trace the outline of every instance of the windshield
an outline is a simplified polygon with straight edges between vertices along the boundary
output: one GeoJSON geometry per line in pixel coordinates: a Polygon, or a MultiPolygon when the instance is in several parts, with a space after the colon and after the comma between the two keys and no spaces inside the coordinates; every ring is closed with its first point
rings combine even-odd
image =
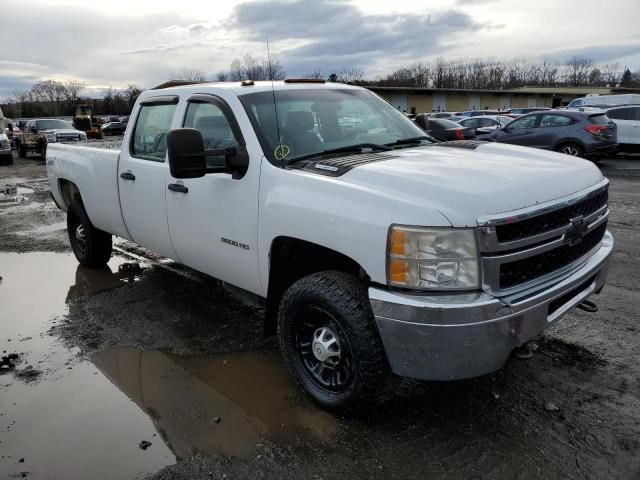
{"type": "Polygon", "coordinates": [[[241,95],[240,98],[250,118],[267,156],[272,162],[280,165],[292,162],[299,158],[331,150],[366,144],[382,146],[406,139],[424,138],[413,143],[430,142],[420,128],[399,111],[373,93],[366,90],[346,89],[294,89],[286,91],[280,90],[241,95]],[[277,109],[278,129],[275,122],[274,96],[277,109]]]}
{"type": "Polygon", "coordinates": [[[71,127],[68,124],[61,120],[53,119],[47,120],[38,120],[36,123],[38,130],[62,129],[67,129],[71,127]]]}

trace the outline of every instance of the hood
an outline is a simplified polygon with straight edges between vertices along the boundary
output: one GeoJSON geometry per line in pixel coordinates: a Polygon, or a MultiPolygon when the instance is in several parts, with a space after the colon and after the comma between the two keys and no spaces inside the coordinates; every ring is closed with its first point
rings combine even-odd
{"type": "MultiPolygon", "coordinates": [[[[392,159],[361,165],[345,174],[342,179],[369,189],[380,191],[405,203],[435,209],[445,216],[453,226],[475,226],[479,216],[498,214],[511,211],[564,197],[592,186],[603,180],[603,175],[592,162],[579,158],[538,149],[494,143],[481,143],[473,149],[437,145],[394,151],[392,159]]],[[[421,225],[420,220],[416,219],[415,225],[421,225]]]]}

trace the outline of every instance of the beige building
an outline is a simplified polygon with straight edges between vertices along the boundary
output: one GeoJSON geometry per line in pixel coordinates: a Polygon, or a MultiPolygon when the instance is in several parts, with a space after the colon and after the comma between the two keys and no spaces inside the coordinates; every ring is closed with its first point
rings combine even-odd
{"type": "Polygon", "coordinates": [[[590,94],[610,95],[615,94],[640,93],[640,89],[635,89],[612,87],[527,87],[505,90],[442,89],[432,88],[388,87],[368,86],[367,88],[377,93],[403,112],[414,113],[440,111],[459,111],[489,109],[502,110],[512,108],[535,107],[558,107],[566,105],[572,100],[590,94]]]}

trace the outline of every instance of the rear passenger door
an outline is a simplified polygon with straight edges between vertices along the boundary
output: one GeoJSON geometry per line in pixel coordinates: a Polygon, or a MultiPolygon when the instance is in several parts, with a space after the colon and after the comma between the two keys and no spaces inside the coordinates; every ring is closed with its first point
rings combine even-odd
{"type": "Polygon", "coordinates": [[[123,144],[118,165],[118,179],[121,210],[126,227],[130,235],[135,242],[166,257],[176,258],[170,239],[165,201],[166,191],[166,177],[169,169],[166,153],[167,149],[166,136],[171,128],[178,101],[178,96],[159,96],[145,99],[138,106],[133,127],[123,144]]]}
{"type": "Polygon", "coordinates": [[[539,124],[532,136],[532,146],[545,149],[555,149],[556,145],[563,139],[571,136],[571,126],[575,123],[571,117],[555,114],[541,114],[539,124]]]}

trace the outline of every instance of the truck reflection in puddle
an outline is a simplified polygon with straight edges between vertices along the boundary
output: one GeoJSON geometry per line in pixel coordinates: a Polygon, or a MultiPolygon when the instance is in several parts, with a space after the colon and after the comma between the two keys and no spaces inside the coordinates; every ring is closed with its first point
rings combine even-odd
{"type": "Polygon", "coordinates": [[[101,372],[152,418],[160,435],[177,457],[185,458],[196,452],[219,453],[246,458],[251,456],[262,435],[275,441],[291,439],[303,435],[323,442],[331,440],[338,429],[334,417],[310,404],[306,399],[300,399],[298,391],[292,382],[278,352],[256,352],[236,353],[211,357],[183,357],[158,351],[143,351],[132,348],[118,348],[95,354],[92,360],[101,372]]]}
{"type": "Polygon", "coordinates": [[[126,282],[132,282],[141,276],[144,269],[137,263],[129,263],[125,262],[118,265],[118,270],[115,274],[108,265],[100,268],[94,269],[78,265],[75,276],[75,284],[69,288],[67,296],[67,301],[73,298],[88,295],[92,295],[100,292],[117,288],[121,286],[126,282]]]}
{"type": "MultiPolygon", "coordinates": [[[[197,452],[218,453],[240,457],[250,457],[263,436],[275,441],[288,441],[300,436],[323,442],[331,440],[337,431],[335,417],[311,404],[293,383],[279,353],[271,351],[234,353],[212,357],[185,357],[155,350],[145,351],[134,348],[119,347],[94,354],[92,361],[109,380],[151,417],[159,434],[177,457],[186,458],[197,452]]],[[[140,277],[143,270],[135,263],[119,264],[117,274],[109,268],[91,269],[79,266],[76,272],[76,283],[69,290],[67,300],[119,287],[140,277]]]]}

